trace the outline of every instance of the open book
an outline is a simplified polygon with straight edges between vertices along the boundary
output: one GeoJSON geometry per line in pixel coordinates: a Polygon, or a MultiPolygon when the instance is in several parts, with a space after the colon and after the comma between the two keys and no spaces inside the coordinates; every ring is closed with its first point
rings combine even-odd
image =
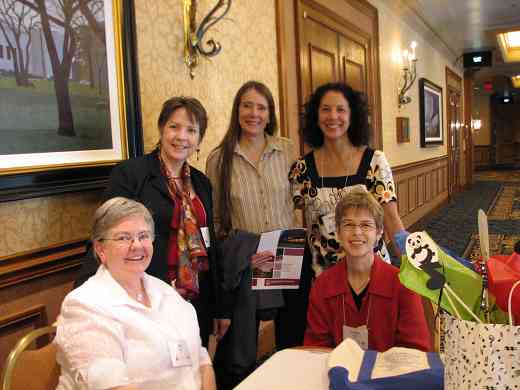
{"type": "Polygon", "coordinates": [[[397,347],[392,348],[385,352],[369,351],[363,351],[353,339],[346,339],[330,353],[328,362],[330,385],[330,390],[377,390],[381,389],[390,390],[443,390],[443,365],[437,353],[429,353],[409,348],[397,347]]]}
{"type": "Polygon", "coordinates": [[[257,253],[267,251],[271,252],[274,256],[266,256],[255,263],[253,267],[252,289],[298,289],[299,285],[305,245],[305,240],[306,234],[305,229],[299,228],[297,229],[286,229],[278,230],[262,233],[258,247],[257,253]]]}

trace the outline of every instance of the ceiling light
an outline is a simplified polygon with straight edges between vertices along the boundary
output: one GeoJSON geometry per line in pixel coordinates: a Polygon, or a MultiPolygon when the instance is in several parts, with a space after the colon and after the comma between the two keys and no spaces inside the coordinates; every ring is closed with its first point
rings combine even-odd
{"type": "Polygon", "coordinates": [[[502,32],[497,34],[497,39],[502,55],[504,62],[520,62],[520,30],[516,31],[502,32]]]}
{"type": "Polygon", "coordinates": [[[513,76],[511,77],[512,83],[514,88],[516,88],[520,89],[520,73],[519,75],[513,76]]]}
{"type": "Polygon", "coordinates": [[[509,48],[520,48],[520,31],[514,31],[506,33],[505,34],[505,39],[509,48]]]}

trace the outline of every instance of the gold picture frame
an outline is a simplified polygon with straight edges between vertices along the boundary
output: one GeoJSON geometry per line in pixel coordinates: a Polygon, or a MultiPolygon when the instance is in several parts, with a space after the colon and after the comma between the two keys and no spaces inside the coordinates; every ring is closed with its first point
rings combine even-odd
{"type": "MultiPolygon", "coordinates": [[[[33,7],[26,1],[17,2],[24,12],[39,22],[32,30],[32,39],[22,39],[23,52],[37,57],[31,59],[26,55],[25,62],[38,65],[25,68],[0,64],[4,85],[0,84],[0,100],[11,102],[0,116],[0,144],[9,145],[0,150],[0,202],[66,192],[99,189],[105,185],[112,167],[121,160],[143,153],[138,94],[138,80],[135,56],[135,22],[133,1],[113,0],[91,1],[87,0],[77,3],[70,11],[74,17],[61,19],[51,12],[53,1],[45,0],[43,8],[33,7]],[[18,83],[25,77],[27,85],[18,83]]],[[[59,6],[66,7],[68,3],[63,1],[59,6]]]]}

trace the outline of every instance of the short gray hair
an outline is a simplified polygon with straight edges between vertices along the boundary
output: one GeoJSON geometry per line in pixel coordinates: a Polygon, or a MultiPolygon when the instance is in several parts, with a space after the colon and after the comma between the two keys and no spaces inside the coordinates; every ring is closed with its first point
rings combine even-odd
{"type": "Polygon", "coordinates": [[[92,227],[91,238],[92,243],[98,241],[104,237],[110,229],[117,225],[125,218],[132,216],[139,216],[143,217],[153,236],[154,232],[154,222],[150,211],[142,204],[136,201],[122,197],[115,197],[106,201],[97,209],[95,213],[92,227]]]}

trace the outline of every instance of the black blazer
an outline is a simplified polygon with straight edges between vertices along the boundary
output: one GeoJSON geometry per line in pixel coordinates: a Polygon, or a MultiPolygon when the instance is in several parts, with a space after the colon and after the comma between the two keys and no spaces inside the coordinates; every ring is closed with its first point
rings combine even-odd
{"type": "MultiPolygon", "coordinates": [[[[104,196],[105,200],[118,196],[122,196],[142,202],[151,211],[155,225],[154,253],[147,273],[166,281],[168,267],[167,256],[170,232],[170,224],[173,213],[173,201],[169,194],[166,181],[161,172],[158,151],[154,151],[144,156],[123,161],[112,170],[108,186],[104,196]]],[[[205,209],[210,236],[211,244],[208,251],[209,271],[199,274],[200,299],[206,304],[210,304],[214,309],[212,314],[214,318],[230,318],[216,308],[220,307],[217,295],[217,263],[216,240],[213,222],[212,203],[212,189],[209,179],[197,169],[190,167],[192,184],[194,190],[200,199],[205,209]]]]}

